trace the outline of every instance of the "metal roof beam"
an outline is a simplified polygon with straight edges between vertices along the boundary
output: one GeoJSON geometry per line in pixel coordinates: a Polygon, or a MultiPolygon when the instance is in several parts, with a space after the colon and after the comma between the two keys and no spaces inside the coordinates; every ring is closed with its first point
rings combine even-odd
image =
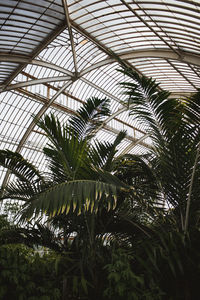
{"type": "Polygon", "coordinates": [[[19,88],[24,87],[26,87],[34,85],[47,83],[52,82],[66,81],[71,79],[71,77],[69,76],[59,76],[55,77],[51,77],[43,78],[32,80],[25,81],[10,85],[6,88],[5,87],[4,91],[8,91],[19,88]]]}
{"type": "Polygon", "coordinates": [[[131,143],[122,151],[120,155],[123,155],[127,153],[133,149],[136,145],[141,144],[142,144],[142,142],[150,135],[146,134],[145,135],[141,137],[141,138],[136,141],[131,143]]]}
{"type": "MultiPolygon", "coordinates": [[[[179,51],[179,54],[174,53],[172,50],[161,49],[157,49],[149,48],[150,49],[129,52],[120,54],[119,58],[126,60],[138,58],[154,58],[171,59],[180,61],[184,63],[195,65],[200,67],[200,55],[183,51],[179,51]]],[[[0,53],[0,62],[6,61],[7,62],[16,62],[20,63],[31,64],[41,66],[55,70],[60,72],[65,73],[71,76],[74,74],[66,69],[45,61],[35,59],[31,59],[31,57],[20,55],[16,55],[10,54],[0,53]]],[[[112,63],[117,60],[111,57],[107,59],[97,63],[81,71],[79,75],[84,75],[89,72],[95,69],[108,64],[112,63]]]]}
{"type": "Polygon", "coordinates": [[[72,29],[69,17],[69,13],[68,9],[67,0],[62,0],[65,16],[66,21],[69,34],[70,38],[72,52],[74,65],[75,71],[76,76],[78,73],[77,62],[75,46],[73,35],[72,29]]]}
{"type": "Polygon", "coordinates": [[[73,72],[69,71],[64,68],[63,68],[51,63],[37,59],[32,59],[32,58],[25,55],[18,55],[7,53],[0,53],[0,62],[13,62],[26,64],[30,64],[37,65],[43,67],[49,68],[60,72],[65,73],[71,76],[73,75],[73,72]]]}
{"type": "Polygon", "coordinates": [[[87,79],[83,77],[78,78],[85,83],[89,85],[95,89],[99,91],[107,96],[112,99],[120,103],[121,103],[120,99],[110,93],[103,89],[99,86],[95,84],[87,79]]]}
{"type": "MultiPolygon", "coordinates": [[[[192,64],[200,67],[200,55],[195,54],[191,53],[187,53],[183,51],[180,51],[179,54],[178,54],[171,50],[159,49],[154,49],[150,49],[142,50],[129,52],[127,53],[120,54],[120,58],[124,60],[127,60],[139,58],[154,58],[171,59],[175,60],[180,61],[187,64],[192,64]]],[[[80,76],[82,76],[91,71],[116,61],[114,58],[109,58],[107,59],[99,62],[85,69],[80,72],[80,76]]]]}
{"type": "MultiPolygon", "coordinates": [[[[148,58],[152,57],[154,58],[171,59],[183,62],[183,63],[195,65],[200,67],[200,55],[190,53],[186,53],[182,51],[179,54],[179,55],[170,50],[166,50],[162,49],[158,50],[152,49],[148,49],[141,51],[134,51],[126,53],[120,55],[120,58],[126,60],[138,58],[148,58]]],[[[74,73],[73,73],[66,69],[44,61],[38,60],[32,60],[28,57],[20,55],[12,55],[10,54],[6,55],[0,53],[0,61],[18,62],[23,63],[31,64],[52,69],[62,73],[66,74],[71,77],[74,77],[74,73]]],[[[85,69],[80,72],[79,77],[80,78],[91,71],[101,67],[112,63],[116,61],[114,58],[109,58],[99,62],[85,69]]],[[[10,90],[9,86],[6,90],[10,90]]],[[[1,86],[2,89],[5,86],[1,86]]]]}

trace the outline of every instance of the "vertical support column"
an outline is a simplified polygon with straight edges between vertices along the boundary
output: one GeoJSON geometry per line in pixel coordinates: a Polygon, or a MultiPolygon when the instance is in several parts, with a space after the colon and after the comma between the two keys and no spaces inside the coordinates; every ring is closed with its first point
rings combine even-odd
{"type": "Polygon", "coordinates": [[[73,59],[75,71],[75,76],[79,75],[78,74],[77,62],[76,55],[75,46],[73,36],[72,29],[69,17],[69,13],[67,4],[67,0],[62,0],[63,5],[64,9],[65,17],[66,17],[66,21],[69,33],[71,44],[73,59]]]}
{"type": "Polygon", "coordinates": [[[50,88],[51,87],[47,86],[47,98],[49,101],[50,97],[50,88]]]}

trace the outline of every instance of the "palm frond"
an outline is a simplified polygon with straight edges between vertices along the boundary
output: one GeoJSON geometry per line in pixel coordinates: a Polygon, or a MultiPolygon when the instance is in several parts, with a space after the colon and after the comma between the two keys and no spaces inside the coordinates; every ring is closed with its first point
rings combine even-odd
{"type": "Polygon", "coordinates": [[[53,182],[47,181],[40,182],[36,181],[28,182],[17,180],[12,182],[11,182],[5,187],[4,188],[3,192],[0,198],[2,200],[6,199],[21,200],[26,202],[27,201],[32,197],[39,194],[43,191],[52,186],[53,182]]]}
{"type": "Polygon", "coordinates": [[[69,121],[69,123],[73,131],[76,133],[79,138],[83,139],[87,138],[88,139],[92,137],[96,129],[101,125],[103,120],[105,116],[109,116],[110,114],[109,103],[110,105],[110,100],[106,98],[102,99],[96,98],[97,97],[92,97],[87,100],[87,102],[77,111],[77,115],[72,117],[69,121]]]}
{"type": "Polygon", "coordinates": [[[44,131],[51,143],[59,149],[62,145],[63,139],[64,141],[69,134],[61,124],[59,120],[52,114],[50,116],[46,114],[42,120],[35,119],[36,124],[44,131]]]}
{"type": "Polygon", "coordinates": [[[87,156],[89,146],[86,140],[81,140],[77,138],[75,131],[68,127],[61,125],[60,121],[52,115],[50,116],[46,115],[43,120],[39,121],[38,124],[45,132],[51,144],[48,144],[43,150],[46,156],[48,161],[48,165],[53,175],[53,180],[56,182],[63,182],[67,180],[71,180],[75,178],[77,174],[79,169],[88,162],[88,154],[87,156]]]}
{"type": "Polygon", "coordinates": [[[21,217],[23,219],[30,219],[33,215],[36,216],[45,213],[51,216],[62,214],[67,214],[71,211],[77,214],[80,214],[87,211],[93,212],[97,212],[101,206],[106,207],[108,210],[116,206],[117,188],[121,188],[114,185],[99,181],[85,180],[74,180],[76,181],[67,182],[56,185],[43,192],[38,195],[32,197],[24,206],[21,217]]]}
{"type": "Polygon", "coordinates": [[[89,153],[93,166],[101,168],[106,171],[111,171],[112,169],[112,164],[114,157],[117,152],[117,147],[125,137],[126,136],[126,132],[124,131],[120,131],[116,137],[113,143],[95,141],[94,145],[90,147],[90,153],[89,153]]]}
{"type": "Polygon", "coordinates": [[[23,182],[27,182],[28,183],[32,181],[44,181],[44,179],[42,175],[32,164],[22,157],[20,153],[9,151],[11,150],[0,150],[0,165],[10,170],[17,178],[23,182]]]}
{"type": "Polygon", "coordinates": [[[200,114],[200,90],[197,91],[199,92],[197,92],[190,97],[189,97],[182,99],[182,100],[185,105],[184,104],[185,111],[184,111],[186,119],[187,119],[188,123],[193,124],[199,126],[200,114]]]}
{"type": "Polygon", "coordinates": [[[148,133],[155,142],[162,142],[163,138],[167,138],[169,136],[178,128],[179,124],[182,119],[183,115],[182,109],[184,104],[176,99],[170,98],[169,99],[170,93],[159,89],[159,85],[152,78],[148,78],[140,75],[134,71],[130,69],[118,70],[130,78],[131,78],[132,82],[124,82],[120,83],[125,89],[124,94],[128,95],[128,99],[125,103],[130,110],[130,114],[134,116],[144,124],[148,133]]]}
{"type": "Polygon", "coordinates": [[[104,165],[109,152],[110,152],[111,148],[112,148],[112,144],[111,143],[106,141],[102,142],[97,140],[95,140],[93,145],[91,145],[89,153],[90,158],[91,162],[92,165],[96,168],[103,168],[104,165]]]}
{"type": "Polygon", "coordinates": [[[112,169],[112,162],[117,151],[117,147],[125,137],[126,136],[126,132],[124,131],[120,131],[116,137],[109,152],[105,163],[103,168],[107,171],[111,171],[112,169]]]}

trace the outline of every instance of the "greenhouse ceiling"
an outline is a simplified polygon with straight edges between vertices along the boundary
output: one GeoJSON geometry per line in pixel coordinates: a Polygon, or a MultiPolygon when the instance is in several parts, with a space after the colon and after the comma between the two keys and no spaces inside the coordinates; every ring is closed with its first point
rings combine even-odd
{"type": "MultiPolygon", "coordinates": [[[[118,83],[124,79],[124,75],[117,71],[120,67],[121,62],[135,69],[140,73],[153,78],[159,83],[161,88],[169,90],[176,96],[186,96],[196,91],[200,86],[199,76],[200,72],[200,1],[178,0],[109,0],[105,1],[87,0],[5,0],[0,0],[0,96],[1,124],[0,131],[1,149],[7,149],[20,152],[32,162],[45,168],[45,164],[42,149],[46,142],[46,138],[33,122],[33,116],[39,117],[46,113],[54,112],[64,123],[90,96],[105,97],[110,98],[112,115],[107,118],[97,134],[97,138],[112,141],[118,132],[123,129],[127,131],[127,137],[121,145],[120,153],[145,153],[146,149],[151,147],[151,141],[143,127],[130,117],[126,109],[121,103],[124,97],[118,83]]],[[[0,183],[7,180],[8,174],[1,168],[0,173],[0,183]]]]}

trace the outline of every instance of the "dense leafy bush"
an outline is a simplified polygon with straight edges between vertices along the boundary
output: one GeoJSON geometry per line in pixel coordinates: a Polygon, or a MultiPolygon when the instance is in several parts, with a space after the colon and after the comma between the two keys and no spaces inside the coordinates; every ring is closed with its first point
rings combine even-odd
{"type": "Polygon", "coordinates": [[[61,299],[60,284],[60,278],[56,274],[54,265],[55,265],[56,256],[52,254],[45,254],[41,256],[39,254],[23,245],[4,245],[0,247],[0,299],[33,300],[52,300],[61,299]]]}

